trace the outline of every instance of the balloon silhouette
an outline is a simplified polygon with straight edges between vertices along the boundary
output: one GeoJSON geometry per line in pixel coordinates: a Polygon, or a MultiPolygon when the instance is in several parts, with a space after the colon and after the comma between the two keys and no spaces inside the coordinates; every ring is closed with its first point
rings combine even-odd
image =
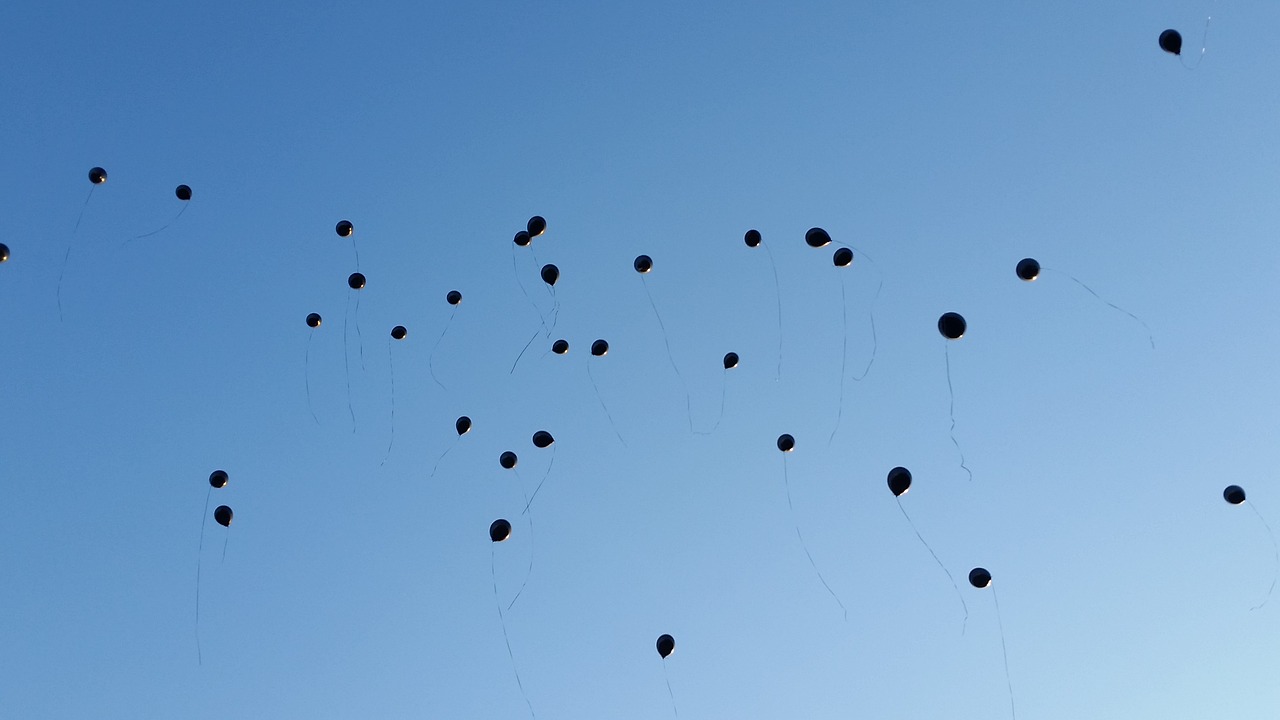
{"type": "Polygon", "coordinates": [[[609,352],[609,346],[608,342],[602,339],[598,339],[591,345],[591,355],[597,357],[603,357],[609,352]]]}
{"type": "Polygon", "coordinates": [[[527,233],[532,238],[540,236],[546,231],[547,225],[546,220],[541,216],[535,215],[528,220],[527,225],[527,233]]]}
{"type": "Polygon", "coordinates": [[[674,638],[668,634],[662,634],[657,640],[656,645],[657,651],[661,658],[665,659],[673,653],[675,648],[674,638]]]}
{"type": "Polygon", "coordinates": [[[737,353],[729,352],[724,356],[723,365],[726,370],[736,368],[739,362],[739,357],[737,353]]]}
{"type": "Polygon", "coordinates": [[[214,512],[214,518],[217,523],[225,527],[229,527],[232,521],[233,513],[231,509],[228,506],[222,505],[216,508],[214,512]]]}
{"type": "Polygon", "coordinates": [[[514,452],[506,451],[500,455],[500,464],[503,469],[512,469],[516,467],[518,460],[517,456],[514,452]]]}
{"type": "Polygon", "coordinates": [[[541,270],[541,278],[548,286],[554,286],[558,280],[560,274],[558,268],[553,264],[545,264],[541,270]]]}
{"type": "Polygon", "coordinates": [[[348,284],[351,289],[356,290],[363,289],[366,285],[366,278],[362,273],[356,272],[350,275],[348,279],[348,284]]]}
{"type": "Polygon", "coordinates": [[[10,251],[7,245],[0,243],[0,263],[7,262],[10,257],[10,251]]]}
{"type": "Polygon", "coordinates": [[[307,315],[306,320],[306,325],[312,328],[317,328],[321,326],[322,320],[321,315],[313,312],[307,315]]]}
{"type": "Polygon", "coordinates": [[[1159,47],[1166,52],[1176,55],[1180,55],[1182,44],[1182,37],[1178,31],[1171,29],[1166,29],[1158,36],[1159,47]]]}
{"type": "Polygon", "coordinates": [[[520,230],[514,236],[513,241],[517,246],[526,247],[531,244],[531,234],[525,230],[520,230]]]}
{"type": "Polygon", "coordinates": [[[472,420],[467,416],[460,416],[455,423],[455,428],[458,435],[461,436],[469,432],[472,426],[472,420]]]}
{"type": "Polygon", "coordinates": [[[653,266],[651,258],[646,255],[638,255],[633,262],[633,267],[638,273],[645,274],[651,271],[653,266]]]}
{"type": "Polygon", "coordinates": [[[1246,498],[1245,492],[1240,486],[1232,485],[1225,488],[1223,492],[1223,497],[1229,504],[1236,505],[1244,503],[1246,498]]]}
{"type": "Polygon", "coordinates": [[[391,337],[396,340],[403,340],[407,335],[407,329],[401,325],[396,325],[391,331],[391,337]]]}
{"type": "Polygon", "coordinates": [[[967,324],[965,320],[960,314],[952,312],[946,312],[938,319],[938,330],[946,339],[955,340],[962,338],[965,333],[967,328],[967,324]]]}
{"type": "Polygon", "coordinates": [[[792,435],[788,434],[781,434],[777,440],[777,446],[780,451],[786,453],[791,452],[795,446],[795,441],[792,435]]]}
{"type": "Polygon", "coordinates": [[[853,251],[847,248],[838,248],[833,255],[833,264],[837,267],[847,267],[853,262],[853,251]]]}
{"type": "Polygon", "coordinates": [[[541,430],[534,433],[532,441],[536,448],[546,448],[550,446],[554,443],[554,438],[549,432],[541,430]]]}
{"type": "Polygon", "coordinates": [[[758,247],[762,241],[762,237],[760,231],[753,229],[749,229],[744,236],[744,241],[747,246],[751,248],[758,247]]]}
{"type": "Polygon", "coordinates": [[[1038,261],[1032,258],[1024,258],[1017,263],[1015,271],[1018,277],[1022,280],[1029,282],[1036,280],[1040,274],[1041,267],[1038,261]]]}
{"type": "Polygon", "coordinates": [[[190,187],[184,184],[179,184],[175,190],[175,194],[178,199],[182,201],[189,201],[192,197],[192,191],[190,187]]]}
{"type": "Polygon", "coordinates": [[[806,243],[811,247],[816,248],[824,247],[831,243],[831,237],[824,229],[816,227],[806,232],[805,239],[806,243]]]}
{"type": "Polygon", "coordinates": [[[510,522],[504,519],[497,519],[491,525],[489,531],[489,535],[492,542],[497,543],[505,541],[510,537],[511,531],[511,526],[510,522]]]}
{"type": "Polygon", "coordinates": [[[336,225],[335,230],[338,236],[344,238],[350,237],[354,231],[354,226],[349,220],[341,220],[336,225]]]}
{"type": "Polygon", "coordinates": [[[569,349],[569,343],[563,339],[559,339],[554,341],[551,348],[552,352],[559,355],[563,355],[567,353],[569,349]]]}
{"type": "Polygon", "coordinates": [[[986,588],[991,584],[992,578],[991,574],[984,568],[978,567],[971,570],[969,574],[969,582],[975,588],[982,589],[986,588]]]}
{"type": "Polygon", "coordinates": [[[107,171],[101,167],[92,167],[88,174],[88,177],[91,183],[95,185],[99,185],[105,183],[107,179],[107,171]]]}
{"type": "Polygon", "coordinates": [[[459,305],[462,300],[462,295],[459,291],[451,290],[446,294],[446,300],[449,305],[455,306],[459,305]]]}
{"type": "Polygon", "coordinates": [[[888,487],[895,497],[900,497],[908,491],[911,485],[912,479],[912,475],[909,470],[903,467],[895,467],[888,473],[887,480],[888,487]]]}
{"type": "Polygon", "coordinates": [[[224,470],[215,470],[209,477],[209,482],[212,488],[220,489],[226,486],[229,476],[224,470]]]}

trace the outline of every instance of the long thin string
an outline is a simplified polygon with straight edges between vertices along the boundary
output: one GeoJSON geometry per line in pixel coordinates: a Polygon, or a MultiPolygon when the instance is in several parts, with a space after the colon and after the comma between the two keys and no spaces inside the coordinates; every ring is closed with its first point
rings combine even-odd
{"type": "Polygon", "coordinates": [[[869,319],[873,343],[871,356],[861,375],[852,378],[854,381],[861,382],[868,374],[876,358],[878,350],[878,340],[874,313],[876,304],[883,288],[883,277],[879,280],[876,292],[873,297],[869,311],[869,319]]]}
{"type": "Polygon", "coordinates": [[[1202,37],[1202,48],[1194,64],[1188,66],[1184,57],[1179,54],[1179,60],[1183,67],[1190,70],[1195,70],[1203,60],[1207,47],[1207,35],[1209,30],[1209,26],[1212,18],[1209,16],[1206,21],[1202,37]]]}
{"type": "Polygon", "coordinates": [[[179,212],[174,218],[158,229],[141,235],[136,236],[126,241],[126,245],[133,239],[140,239],[153,236],[161,232],[166,229],[180,218],[189,205],[189,201],[184,201],[183,205],[179,212]]]}
{"type": "Polygon", "coordinates": [[[358,273],[360,269],[360,258],[356,241],[354,230],[351,234],[351,243],[353,251],[356,269],[358,273]]]}
{"type": "Polygon", "coordinates": [[[212,487],[207,490],[205,505],[201,515],[202,520],[198,551],[195,603],[195,634],[198,656],[198,664],[202,666],[202,654],[199,627],[200,603],[200,596],[203,540],[205,528],[207,521],[208,508],[212,487]]]}
{"type": "Polygon", "coordinates": [[[528,514],[532,502],[537,496],[549,476],[555,460],[556,446],[553,444],[551,458],[544,475],[535,489],[534,493],[526,499],[526,505],[522,514],[528,514]]]}
{"type": "Polygon", "coordinates": [[[519,589],[509,604],[507,609],[508,613],[514,606],[516,602],[522,594],[531,576],[534,559],[534,532],[532,514],[527,511],[531,503],[531,497],[525,492],[523,479],[518,470],[513,468],[523,498],[526,501],[525,510],[529,531],[529,561],[525,576],[519,589]]]}
{"type": "Polygon", "coordinates": [[[840,281],[843,336],[838,402],[838,410],[836,422],[830,435],[828,445],[831,445],[840,426],[843,413],[843,405],[847,356],[848,333],[846,292],[844,279],[842,274],[840,281]]]}
{"type": "Polygon", "coordinates": [[[719,413],[716,422],[709,431],[695,433],[701,435],[711,435],[717,430],[723,418],[727,393],[727,380],[728,368],[723,370],[722,381],[722,394],[719,413]]]}
{"type": "Polygon", "coordinates": [[[612,429],[613,429],[621,444],[625,447],[626,443],[621,435],[607,406],[604,401],[597,384],[592,371],[592,364],[588,358],[587,367],[587,371],[596,394],[597,398],[609,421],[612,429]]]}
{"type": "Polygon", "coordinates": [[[545,320],[540,310],[529,294],[525,285],[517,269],[515,244],[513,242],[511,247],[512,255],[512,261],[513,273],[522,292],[526,300],[535,311],[537,313],[544,332],[548,332],[545,320]]]}
{"type": "Polygon", "coordinates": [[[678,717],[678,711],[671,686],[669,677],[667,670],[666,659],[663,657],[662,662],[664,676],[671,701],[673,709],[673,716],[678,717]]]}
{"type": "Polygon", "coordinates": [[[304,367],[304,377],[308,407],[317,425],[320,424],[316,415],[312,402],[312,398],[309,385],[309,354],[311,342],[314,335],[314,330],[308,333],[308,339],[306,345],[306,349],[304,367]]]}
{"type": "Polygon", "coordinates": [[[491,544],[491,573],[495,600],[505,641],[518,686],[532,717],[536,717],[533,708],[522,683],[511,646],[503,612],[499,598],[496,581],[495,552],[491,544]]]}
{"type": "Polygon", "coordinates": [[[1130,312],[1104,299],[1090,287],[1075,277],[1065,272],[1042,267],[1042,270],[1048,270],[1065,276],[1087,291],[1098,300],[1108,306],[1128,316],[1139,323],[1147,332],[1150,346],[1154,351],[1155,345],[1153,335],[1147,323],[1137,316],[1130,312]]]}
{"type": "Polygon", "coordinates": [[[782,348],[783,344],[782,333],[782,309],[780,289],[777,267],[769,245],[762,241],[761,244],[765,249],[770,259],[771,266],[775,283],[775,295],[777,303],[778,335],[777,369],[776,371],[775,382],[780,381],[780,376],[782,361],[782,348]]]}
{"type": "Polygon", "coordinates": [[[356,293],[356,300],[355,309],[353,314],[357,333],[361,365],[361,372],[366,370],[363,348],[363,344],[362,335],[359,318],[359,311],[361,299],[361,293],[357,289],[356,293]]]}
{"type": "Polygon", "coordinates": [[[509,375],[513,374],[520,360],[531,345],[534,340],[538,337],[538,333],[535,329],[535,331],[529,340],[519,354],[513,363],[512,367],[509,371],[509,375]]]}
{"type": "Polygon", "coordinates": [[[436,350],[446,335],[458,308],[455,306],[441,334],[433,347],[429,356],[429,372],[433,380],[443,390],[447,392],[447,388],[440,382],[434,372],[433,361],[436,350]]]}
{"type": "Polygon", "coordinates": [[[964,614],[962,625],[962,637],[965,633],[967,628],[967,621],[969,614],[965,600],[954,578],[947,567],[944,565],[930,545],[925,540],[901,503],[900,498],[894,497],[900,510],[915,534],[920,541],[926,548],[937,564],[944,572],[950,581],[957,596],[961,603],[964,614]]]}
{"type": "Polygon", "coordinates": [[[61,291],[62,283],[69,260],[74,241],[88,204],[97,185],[92,185],[84,203],[77,218],[73,232],[64,255],[64,260],[60,272],[56,290],[56,295],[60,321],[63,321],[63,316],[61,300],[61,291]]]}
{"type": "Polygon", "coordinates": [[[996,610],[998,625],[1000,632],[1002,652],[1012,718],[1016,720],[1016,712],[1007,656],[1007,650],[997,592],[994,583],[991,587],[996,610]]]}
{"type": "Polygon", "coordinates": [[[229,527],[225,534],[224,539],[224,548],[222,554],[221,561],[219,562],[225,563],[226,552],[229,541],[230,529],[229,531],[229,527]]]}
{"type": "Polygon", "coordinates": [[[351,385],[349,355],[348,328],[351,305],[351,291],[349,289],[344,314],[343,334],[344,354],[344,364],[348,404],[352,423],[352,433],[356,434],[356,418],[354,414],[351,385]]]}
{"type": "Polygon", "coordinates": [[[785,454],[783,458],[784,468],[784,482],[789,507],[798,539],[815,572],[822,584],[837,603],[843,612],[845,621],[847,622],[847,610],[840,599],[829,585],[818,568],[802,536],[798,522],[796,518],[790,491],[786,459],[785,454]]]}
{"type": "Polygon", "coordinates": [[[440,456],[437,460],[429,477],[434,477],[441,462],[457,444],[461,438],[458,435],[445,451],[440,456]]]}
{"type": "Polygon", "coordinates": [[[388,355],[390,372],[391,394],[390,433],[389,443],[384,457],[380,463],[380,468],[388,459],[394,443],[395,437],[395,394],[394,371],[394,364],[391,345],[392,340],[389,336],[388,341],[388,355]]]}
{"type": "Polygon", "coordinates": [[[966,471],[970,483],[973,478],[971,470],[967,467],[964,453],[957,440],[954,432],[956,423],[954,413],[954,393],[951,379],[949,359],[949,349],[950,343],[948,340],[944,345],[944,352],[946,359],[946,371],[950,402],[949,406],[950,424],[950,437],[957,450],[960,455],[960,467],[966,471]]]}
{"type": "Polygon", "coordinates": [[[685,394],[687,415],[690,432],[693,433],[693,427],[691,411],[691,400],[688,386],[681,373],[674,359],[666,329],[643,274],[641,274],[641,281],[663,335],[664,342],[670,363],[682,385],[685,394]]]}
{"type": "Polygon", "coordinates": [[[1280,548],[1277,547],[1276,539],[1269,524],[1251,501],[1249,505],[1268,532],[1269,538],[1273,546],[1273,556],[1274,560],[1273,569],[1273,578],[1265,596],[1261,603],[1249,609],[1252,611],[1259,609],[1266,605],[1270,598],[1277,582],[1277,573],[1280,573],[1280,548]]]}

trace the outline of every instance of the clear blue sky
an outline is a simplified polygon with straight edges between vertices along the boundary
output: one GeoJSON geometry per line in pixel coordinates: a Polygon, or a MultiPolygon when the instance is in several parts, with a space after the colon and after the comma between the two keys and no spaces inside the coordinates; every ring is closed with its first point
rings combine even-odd
{"type": "Polygon", "coordinates": [[[0,716],[18,718],[527,718],[494,603],[495,577],[520,678],[538,718],[671,718],[668,678],[681,718],[1002,718],[1010,715],[994,596],[963,582],[973,565],[993,571],[1019,718],[1274,718],[1280,705],[1280,597],[1258,610],[1276,569],[1272,542],[1252,509],[1224,504],[1221,489],[1233,482],[1279,528],[1276,291],[1280,8],[1273,2],[881,3],[658,3],[620,7],[588,3],[11,3],[0,9],[0,118],[3,237],[13,257],[0,267],[0,716]],[[958,582],[970,615],[898,510],[884,478],[898,464],[915,474],[903,506],[958,582]],[[955,426],[973,481],[951,442],[945,347],[934,325],[943,311],[964,313],[970,333],[949,347],[955,426]],[[1192,63],[1209,14],[1208,54],[1193,72],[1155,45],[1161,29],[1180,28],[1192,63]],[[859,250],[846,270],[802,240],[812,225],[859,250]],[[202,517],[210,471],[231,474],[211,500],[236,510],[229,531],[202,517]],[[538,428],[555,434],[554,464],[527,520],[520,512],[553,458],[529,442],[538,428]],[[545,262],[560,266],[556,330],[540,333],[554,300],[537,275],[545,262]],[[350,218],[368,287],[352,300],[353,247],[333,230],[350,218]],[[749,227],[763,232],[781,286],[782,363],[770,255],[741,241],[749,227]],[[626,445],[613,434],[586,370],[594,338],[613,348],[590,368],[626,445]],[[548,218],[548,233],[513,254],[512,235],[535,213],[548,218]],[[678,378],[632,257],[643,252],[656,264],[644,281],[664,322],[678,378]],[[1030,285],[1012,269],[1026,255],[1051,268],[1030,285]],[[848,620],[815,575],[796,536],[797,524],[848,620]],[[1077,287],[1068,273],[1146,322],[1152,332],[1077,287]],[[511,540],[491,546],[486,529],[499,516],[513,520],[511,540]],[[778,434],[798,440],[786,462],[794,513],[788,509],[778,434]],[[664,670],[653,643],[664,632],[678,643],[664,670]],[[148,238],[180,211],[177,183],[195,191],[180,219],[148,238]],[[202,664],[197,661],[195,605],[199,561],[202,664]],[[452,288],[465,295],[440,344],[452,288]],[[498,467],[502,450],[519,453],[518,475],[498,467]],[[464,413],[476,426],[455,444],[454,419],[464,413]],[[86,172],[97,164],[110,174],[91,194],[86,172]],[[546,352],[556,336],[572,343],[564,358],[546,352]],[[534,331],[540,335],[513,373],[510,366],[534,331]]]}

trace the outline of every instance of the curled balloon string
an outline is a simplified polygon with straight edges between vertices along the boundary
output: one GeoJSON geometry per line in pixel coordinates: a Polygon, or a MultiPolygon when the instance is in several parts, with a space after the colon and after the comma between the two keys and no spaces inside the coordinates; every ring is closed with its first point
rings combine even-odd
{"type": "Polygon", "coordinates": [[[434,372],[433,364],[434,356],[436,350],[444,338],[450,326],[457,311],[457,306],[454,306],[453,310],[450,315],[448,320],[441,334],[434,345],[429,356],[428,366],[430,375],[437,385],[447,392],[447,388],[440,382],[434,372]]]}
{"type": "Polygon", "coordinates": [[[539,333],[536,330],[519,354],[513,363],[512,367],[509,371],[509,375],[513,374],[520,360],[536,338],[537,338],[539,333]]]}
{"type": "Polygon", "coordinates": [[[866,366],[861,374],[852,378],[855,382],[861,382],[868,374],[876,358],[878,350],[878,340],[874,314],[875,306],[881,293],[883,286],[883,276],[879,281],[869,309],[869,319],[872,338],[872,348],[871,355],[866,366]]]}
{"type": "Polygon", "coordinates": [[[533,500],[535,499],[548,478],[555,461],[556,446],[552,445],[552,454],[548,466],[534,492],[526,501],[526,505],[522,514],[528,514],[533,500]]]}
{"type": "Polygon", "coordinates": [[[828,444],[829,448],[837,433],[841,423],[843,412],[843,407],[847,353],[848,336],[846,292],[844,279],[842,274],[840,279],[843,334],[841,364],[838,401],[838,409],[836,422],[830,435],[828,444]]]}
{"type": "MultiPolygon", "coordinates": [[[[189,206],[189,203],[184,203],[178,214],[171,220],[156,230],[140,235],[135,236],[126,241],[126,244],[133,239],[141,239],[153,236],[161,232],[178,220],[189,206]]],[[[357,270],[358,268],[358,261],[357,263],[357,270]]]]}
{"type": "Polygon", "coordinates": [[[996,587],[992,583],[991,588],[996,611],[998,626],[1000,633],[1001,644],[1004,667],[1011,711],[1011,717],[1016,720],[1016,711],[1007,654],[1007,649],[996,587]]]}
{"type": "Polygon", "coordinates": [[[560,311],[560,305],[554,286],[548,286],[550,290],[553,301],[553,306],[551,311],[552,319],[551,325],[546,332],[545,337],[550,338],[551,332],[554,331],[558,323],[558,318],[560,311]]]}
{"type": "Polygon", "coordinates": [[[521,693],[530,711],[531,717],[536,717],[531,703],[523,686],[511,646],[503,612],[498,594],[496,579],[495,558],[494,542],[491,546],[491,572],[495,601],[507,649],[517,683],[521,693]]]}
{"type": "Polygon", "coordinates": [[[895,501],[903,515],[906,519],[916,536],[928,551],[938,565],[944,572],[950,581],[957,596],[961,603],[964,615],[962,623],[962,637],[966,632],[969,613],[965,600],[952,574],[939,558],[936,553],[923,537],[902,504],[900,498],[895,496],[895,501]]]}
{"type": "Polygon", "coordinates": [[[727,382],[728,370],[724,369],[722,377],[722,392],[720,408],[716,421],[709,431],[694,431],[694,435],[707,436],[712,435],[718,428],[723,418],[727,393],[727,382]]]}
{"type": "Polygon", "coordinates": [[[438,458],[431,472],[430,477],[434,477],[441,462],[457,444],[460,440],[460,436],[456,436],[454,440],[438,458]]]}
{"type": "Polygon", "coordinates": [[[1207,36],[1212,17],[1210,15],[1206,20],[1202,36],[1202,48],[1194,64],[1187,65],[1185,57],[1179,55],[1179,61],[1183,67],[1189,70],[1195,70],[1203,60],[1207,49],[1207,36]]]}
{"type": "Polygon", "coordinates": [[[308,335],[306,346],[304,366],[304,378],[308,407],[317,425],[320,425],[312,403],[312,397],[309,384],[309,356],[310,348],[314,335],[314,331],[310,331],[308,335]]]}
{"type": "Polygon", "coordinates": [[[669,676],[667,671],[666,658],[662,658],[662,663],[664,676],[671,701],[673,709],[673,716],[678,718],[678,709],[675,701],[674,694],[671,687],[669,676]]]}
{"type": "Polygon", "coordinates": [[[525,576],[519,589],[509,604],[507,609],[508,613],[513,607],[522,594],[531,576],[534,559],[534,542],[532,513],[527,513],[531,500],[530,496],[525,492],[523,479],[518,470],[514,468],[513,469],[517,479],[522,497],[526,502],[525,509],[525,513],[529,530],[529,561],[525,576]]]}
{"type": "Polygon", "coordinates": [[[353,314],[357,333],[358,343],[362,372],[366,370],[363,348],[363,344],[362,335],[359,318],[359,311],[361,300],[361,294],[356,291],[356,300],[355,309],[353,314]]]}
{"type": "Polygon", "coordinates": [[[356,434],[356,418],[354,414],[352,399],[349,356],[348,327],[350,314],[351,300],[351,292],[349,289],[344,314],[343,332],[344,354],[344,363],[348,405],[352,423],[352,433],[356,434]]]}
{"type": "Polygon", "coordinates": [[[511,248],[513,273],[525,299],[538,315],[540,323],[545,333],[549,333],[544,317],[537,305],[529,294],[517,268],[515,245],[513,242],[511,248]]]}
{"type": "Polygon", "coordinates": [[[607,406],[604,401],[592,371],[592,364],[588,358],[587,367],[588,375],[591,381],[598,400],[612,428],[621,443],[625,448],[626,443],[621,435],[607,406]]]}
{"type": "Polygon", "coordinates": [[[795,515],[789,484],[786,456],[783,457],[784,475],[784,483],[788,505],[798,539],[811,565],[823,586],[835,601],[843,612],[844,619],[847,623],[847,610],[843,603],[826,581],[813,558],[801,533],[798,521],[795,515]]]}
{"type": "Polygon", "coordinates": [[[689,428],[692,434],[693,428],[691,409],[691,400],[688,386],[679,369],[674,359],[665,325],[658,310],[643,274],[640,274],[641,281],[662,333],[669,361],[683,388],[686,401],[686,409],[689,428]]]}
{"type": "Polygon", "coordinates": [[[777,322],[778,326],[777,331],[778,340],[777,363],[775,382],[780,381],[780,374],[782,362],[782,348],[783,344],[782,333],[783,328],[782,319],[782,309],[779,278],[776,264],[774,257],[768,244],[762,241],[761,244],[765,249],[769,257],[775,285],[775,295],[777,306],[777,322]]]}
{"type": "Polygon", "coordinates": [[[1267,604],[1277,583],[1277,574],[1280,573],[1280,547],[1277,547],[1276,539],[1269,524],[1251,501],[1249,505],[1264,527],[1267,531],[1270,540],[1273,546],[1273,577],[1270,585],[1261,603],[1249,609],[1252,611],[1260,609],[1267,604]]]}
{"type": "Polygon", "coordinates": [[[388,336],[388,354],[390,373],[391,396],[390,425],[390,434],[389,443],[383,458],[379,465],[380,467],[384,465],[388,459],[394,443],[395,437],[395,394],[394,371],[394,363],[392,351],[392,338],[388,336]]]}
{"type": "Polygon", "coordinates": [[[954,412],[954,392],[951,378],[949,356],[949,350],[950,342],[944,343],[944,353],[946,360],[946,375],[949,394],[950,437],[960,456],[960,467],[967,473],[970,483],[973,478],[972,471],[968,468],[963,450],[957,440],[954,432],[956,423],[954,412]]]}
{"type": "Polygon", "coordinates": [[[205,505],[201,515],[202,519],[200,536],[198,548],[198,554],[195,599],[195,635],[198,657],[198,664],[202,666],[202,654],[199,627],[200,604],[203,537],[207,523],[208,508],[212,487],[207,489],[205,505]]]}
{"type": "Polygon", "coordinates": [[[1046,270],[1064,275],[1091,294],[1098,300],[1108,306],[1128,316],[1139,323],[1147,332],[1150,346],[1154,351],[1155,345],[1153,335],[1147,323],[1137,316],[1130,312],[1106,300],[1087,285],[1078,279],[1068,273],[1062,271],[1041,267],[1042,272],[1046,270]]]}

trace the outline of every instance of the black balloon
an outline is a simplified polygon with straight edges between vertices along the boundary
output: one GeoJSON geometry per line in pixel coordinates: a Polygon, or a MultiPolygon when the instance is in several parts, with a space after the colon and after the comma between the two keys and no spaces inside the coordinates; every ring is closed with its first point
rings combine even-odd
{"type": "Polygon", "coordinates": [[[528,220],[527,225],[527,231],[530,237],[537,237],[543,234],[547,227],[546,220],[541,216],[535,215],[528,220]]]}
{"type": "Polygon", "coordinates": [[[88,177],[91,183],[95,185],[105,183],[107,179],[107,171],[101,167],[94,167],[88,172],[88,177]]]}
{"type": "Polygon", "coordinates": [[[971,570],[969,574],[969,581],[972,586],[976,588],[981,589],[988,587],[992,580],[992,575],[984,568],[978,567],[971,570]]]}
{"type": "Polygon", "coordinates": [[[321,316],[317,313],[314,312],[307,315],[306,320],[307,325],[312,328],[316,328],[320,326],[322,322],[321,316]]]}
{"type": "Polygon", "coordinates": [[[810,229],[805,236],[805,241],[810,247],[817,248],[824,247],[831,243],[831,237],[824,229],[815,227],[810,229]]]}
{"type": "Polygon", "coordinates": [[[569,349],[569,343],[563,339],[554,340],[551,351],[559,355],[563,355],[567,353],[569,349]]]}
{"type": "Polygon", "coordinates": [[[489,530],[489,534],[491,541],[496,543],[505,541],[510,537],[511,531],[511,523],[504,519],[498,519],[492,523],[489,530]]]}
{"type": "Polygon", "coordinates": [[[212,487],[219,489],[225,487],[229,478],[228,474],[222,470],[215,470],[209,477],[209,482],[212,487]]]}
{"type": "Polygon", "coordinates": [[[509,451],[505,451],[500,456],[500,465],[505,469],[514,469],[518,460],[516,453],[509,451]]]}
{"type": "Polygon", "coordinates": [[[753,248],[759,246],[763,240],[761,234],[758,230],[752,229],[746,232],[744,236],[744,241],[747,246],[753,248]]]}
{"type": "Polygon", "coordinates": [[[912,479],[912,475],[909,470],[903,467],[895,467],[888,473],[887,482],[889,488],[895,497],[900,497],[908,491],[911,485],[912,479]]]}
{"type": "Polygon", "coordinates": [[[391,331],[391,337],[396,340],[403,340],[407,335],[407,329],[401,325],[396,325],[391,331]]]}
{"type": "Polygon", "coordinates": [[[233,513],[231,509],[228,506],[222,505],[216,508],[214,512],[214,518],[217,523],[225,527],[229,527],[232,521],[233,513]]]}
{"type": "Polygon", "coordinates": [[[455,427],[456,431],[459,436],[465,435],[472,428],[472,420],[467,416],[460,416],[455,423],[455,427]]]}
{"type": "Polygon", "coordinates": [[[1041,267],[1037,260],[1030,258],[1024,258],[1017,263],[1015,271],[1018,277],[1023,280],[1029,282],[1037,279],[1041,269],[1041,267]]]}
{"type": "Polygon", "coordinates": [[[603,357],[608,353],[609,347],[608,342],[602,339],[598,339],[591,345],[591,354],[596,357],[603,357]]]}
{"type": "Polygon", "coordinates": [[[723,363],[725,370],[736,368],[739,362],[739,357],[737,353],[729,352],[724,356],[723,363]]]}
{"type": "Polygon", "coordinates": [[[175,190],[175,194],[178,199],[184,201],[189,201],[192,197],[192,191],[190,187],[184,184],[180,184],[175,190]]]}
{"type": "Polygon", "coordinates": [[[10,256],[10,252],[8,246],[0,242],[0,263],[8,261],[10,256]]]}
{"type": "Polygon", "coordinates": [[[651,271],[653,264],[651,258],[646,255],[638,255],[633,262],[633,267],[638,273],[645,274],[651,271]]]}
{"type": "Polygon", "coordinates": [[[358,290],[363,289],[366,284],[366,277],[361,273],[357,272],[351,274],[348,279],[348,284],[351,289],[358,290]]]}
{"type": "Polygon", "coordinates": [[[345,238],[350,236],[353,234],[354,230],[353,224],[347,220],[343,220],[338,222],[335,229],[338,236],[345,238]]]}
{"type": "Polygon", "coordinates": [[[847,267],[853,262],[853,251],[847,248],[838,248],[833,255],[833,264],[837,267],[847,267]]]}
{"type": "Polygon", "coordinates": [[[1180,51],[1182,46],[1182,37],[1178,31],[1171,29],[1167,29],[1159,35],[1159,45],[1161,49],[1175,55],[1180,55],[1180,51]]]}
{"type": "Polygon", "coordinates": [[[446,298],[449,305],[456,306],[462,301],[462,294],[458,291],[452,290],[447,293],[446,298]]]}
{"type": "Polygon", "coordinates": [[[795,441],[792,435],[788,434],[781,434],[777,440],[777,446],[779,450],[785,453],[790,452],[795,448],[795,441]]]}
{"type": "Polygon", "coordinates": [[[1246,498],[1245,491],[1240,486],[1232,485],[1225,488],[1223,492],[1223,497],[1229,504],[1236,505],[1242,504],[1246,498]]]}
{"type": "Polygon", "coordinates": [[[539,430],[533,434],[532,439],[533,444],[538,448],[544,448],[548,447],[554,443],[554,438],[548,431],[539,430]]]}
{"type": "Polygon", "coordinates": [[[674,638],[668,634],[662,634],[657,640],[656,645],[657,651],[661,658],[665,659],[671,655],[674,651],[675,645],[674,638]]]}
{"type": "Polygon", "coordinates": [[[967,324],[965,320],[960,314],[952,312],[946,312],[938,319],[938,330],[944,337],[950,340],[954,340],[962,338],[965,333],[967,328],[967,324]]]}
{"type": "Polygon", "coordinates": [[[524,247],[529,246],[531,242],[531,238],[530,233],[525,230],[520,230],[515,235],[513,241],[517,246],[524,247]]]}
{"type": "Polygon", "coordinates": [[[558,280],[560,274],[558,268],[553,264],[545,264],[541,270],[541,277],[544,282],[551,286],[554,286],[558,280]]]}

